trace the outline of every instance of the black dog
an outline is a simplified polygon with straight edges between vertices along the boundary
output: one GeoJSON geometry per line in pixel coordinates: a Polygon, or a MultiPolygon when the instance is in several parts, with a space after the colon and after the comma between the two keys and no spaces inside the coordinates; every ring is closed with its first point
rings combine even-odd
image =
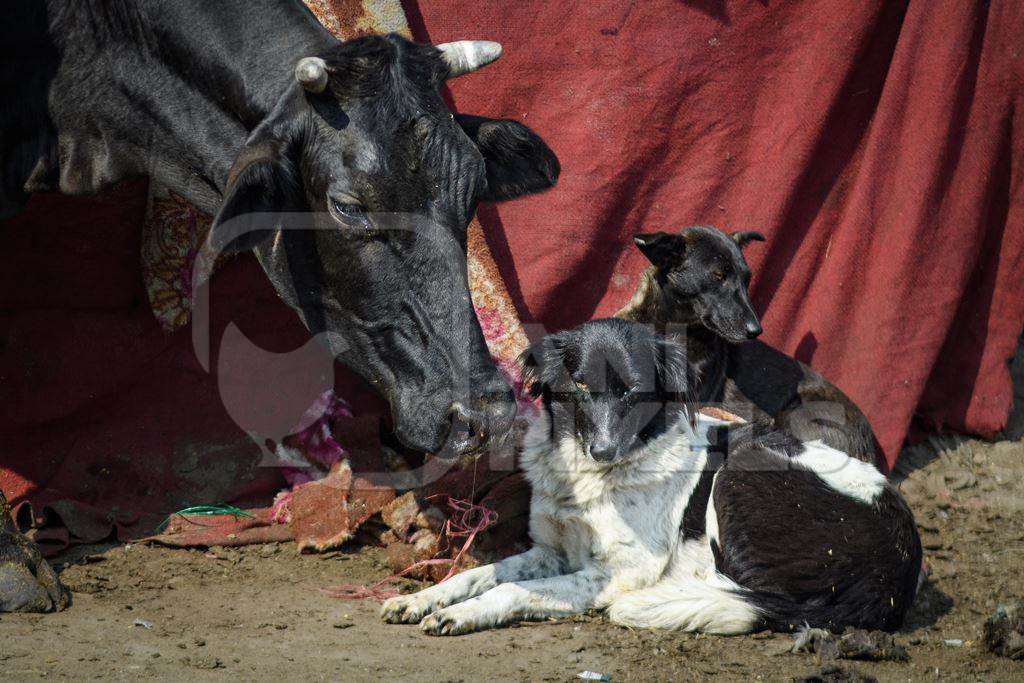
{"type": "Polygon", "coordinates": [[[382,618],[393,623],[417,623],[430,635],[455,635],[523,620],[565,617],[592,609],[606,609],[611,622],[632,626],[734,634],[769,628],[786,631],[801,627],[896,629],[913,601],[922,554],[912,514],[878,469],[820,443],[804,443],[778,430],[767,437],[738,434],[724,461],[710,451],[706,433],[722,421],[691,411],[692,377],[682,346],[635,322],[606,318],[546,338],[524,356],[524,383],[543,404],[523,438],[520,464],[531,485],[530,534],[535,546],[525,553],[470,570],[420,592],[385,601],[382,618]]]}
{"type": "Polygon", "coordinates": [[[615,317],[651,324],[663,331],[671,325],[685,326],[688,358],[697,368],[701,381],[699,401],[720,404],[729,411],[750,416],[761,428],[782,428],[804,442],[819,440],[857,459],[877,465],[876,440],[865,415],[843,392],[808,366],[755,339],[762,330],[748,297],[750,271],[740,249],[751,241],[765,240],[758,232],[739,232],[729,236],[714,228],[700,226],[687,228],[677,235],[661,232],[637,235],[633,240],[653,265],[645,271],[634,297],[615,317]]]}

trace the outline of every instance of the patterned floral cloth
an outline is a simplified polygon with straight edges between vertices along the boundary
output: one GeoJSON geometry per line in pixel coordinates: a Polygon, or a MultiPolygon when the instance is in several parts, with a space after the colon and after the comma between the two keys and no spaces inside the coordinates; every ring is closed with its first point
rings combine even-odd
{"type": "Polygon", "coordinates": [[[211,218],[198,210],[173,191],[157,187],[151,182],[148,209],[142,232],[141,248],[143,278],[153,313],[165,331],[172,332],[188,323],[192,305],[192,273],[197,253],[207,237],[211,224],[211,218]]]}

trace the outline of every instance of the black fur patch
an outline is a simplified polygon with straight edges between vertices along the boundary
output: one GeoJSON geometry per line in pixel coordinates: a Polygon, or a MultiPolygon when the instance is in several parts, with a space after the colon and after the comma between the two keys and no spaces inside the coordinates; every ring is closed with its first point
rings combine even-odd
{"type": "Polygon", "coordinates": [[[714,477],[717,467],[708,467],[702,474],[686,506],[681,526],[682,535],[684,539],[698,539],[706,535],[706,511],[712,488],[714,477]]]}
{"type": "Polygon", "coordinates": [[[921,547],[912,514],[898,493],[887,486],[874,504],[866,504],[833,490],[814,473],[786,462],[763,448],[754,447],[731,454],[714,487],[713,498],[718,520],[720,545],[714,549],[717,569],[750,592],[744,596],[761,611],[764,626],[777,630],[791,630],[805,625],[839,631],[846,627],[892,630],[899,628],[914,598],[921,562],[921,547]]]}
{"type": "Polygon", "coordinates": [[[806,450],[804,443],[789,432],[781,430],[762,431],[764,425],[756,424],[745,424],[729,428],[727,436],[728,441],[725,447],[727,453],[746,451],[750,449],[762,449],[783,457],[788,458],[801,454],[806,450]]]}

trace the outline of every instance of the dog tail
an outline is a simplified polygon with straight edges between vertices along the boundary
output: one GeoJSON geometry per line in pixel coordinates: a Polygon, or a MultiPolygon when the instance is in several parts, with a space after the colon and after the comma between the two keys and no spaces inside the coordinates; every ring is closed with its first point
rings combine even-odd
{"type": "Polygon", "coordinates": [[[712,569],[713,575],[706,580],[695,576],[683,577],[667,577],[652,587],[628,593],[615,600],[608,608],[608,616],[613,623],[632,627],[695,631],[723,635],[732,635],[750,632],[760,621],[758,610],[743,597],[742,588],[730,586],[731,581],[712,569]]]}

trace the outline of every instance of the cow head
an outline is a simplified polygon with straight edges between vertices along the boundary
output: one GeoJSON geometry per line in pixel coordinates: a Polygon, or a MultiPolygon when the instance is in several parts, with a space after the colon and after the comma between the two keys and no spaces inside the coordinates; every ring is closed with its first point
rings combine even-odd
{"type": "Polygon", "coordinates": [[[211,234],[222,249],[253,249],[278,292],[314,334],[323,332],[336,358],[366,379],[389,400],[398,438],[410,448],[453,455],[480,450],[492,436],[505,434],[516,412],[510,389],[493,366],[470,299],[466,262],[466,229],[478,203],[513,198],[552,187],[560,170],[556,157],[537,135],[518,122],[451,114],[439,92],[444,80],[479,67],[501,54],[497,43],[463,41],[437,47],[415,44],[393,35],[358,38],[297,62],[295,80],[250,137],[231,170],[225,198],[211,234]]]}

